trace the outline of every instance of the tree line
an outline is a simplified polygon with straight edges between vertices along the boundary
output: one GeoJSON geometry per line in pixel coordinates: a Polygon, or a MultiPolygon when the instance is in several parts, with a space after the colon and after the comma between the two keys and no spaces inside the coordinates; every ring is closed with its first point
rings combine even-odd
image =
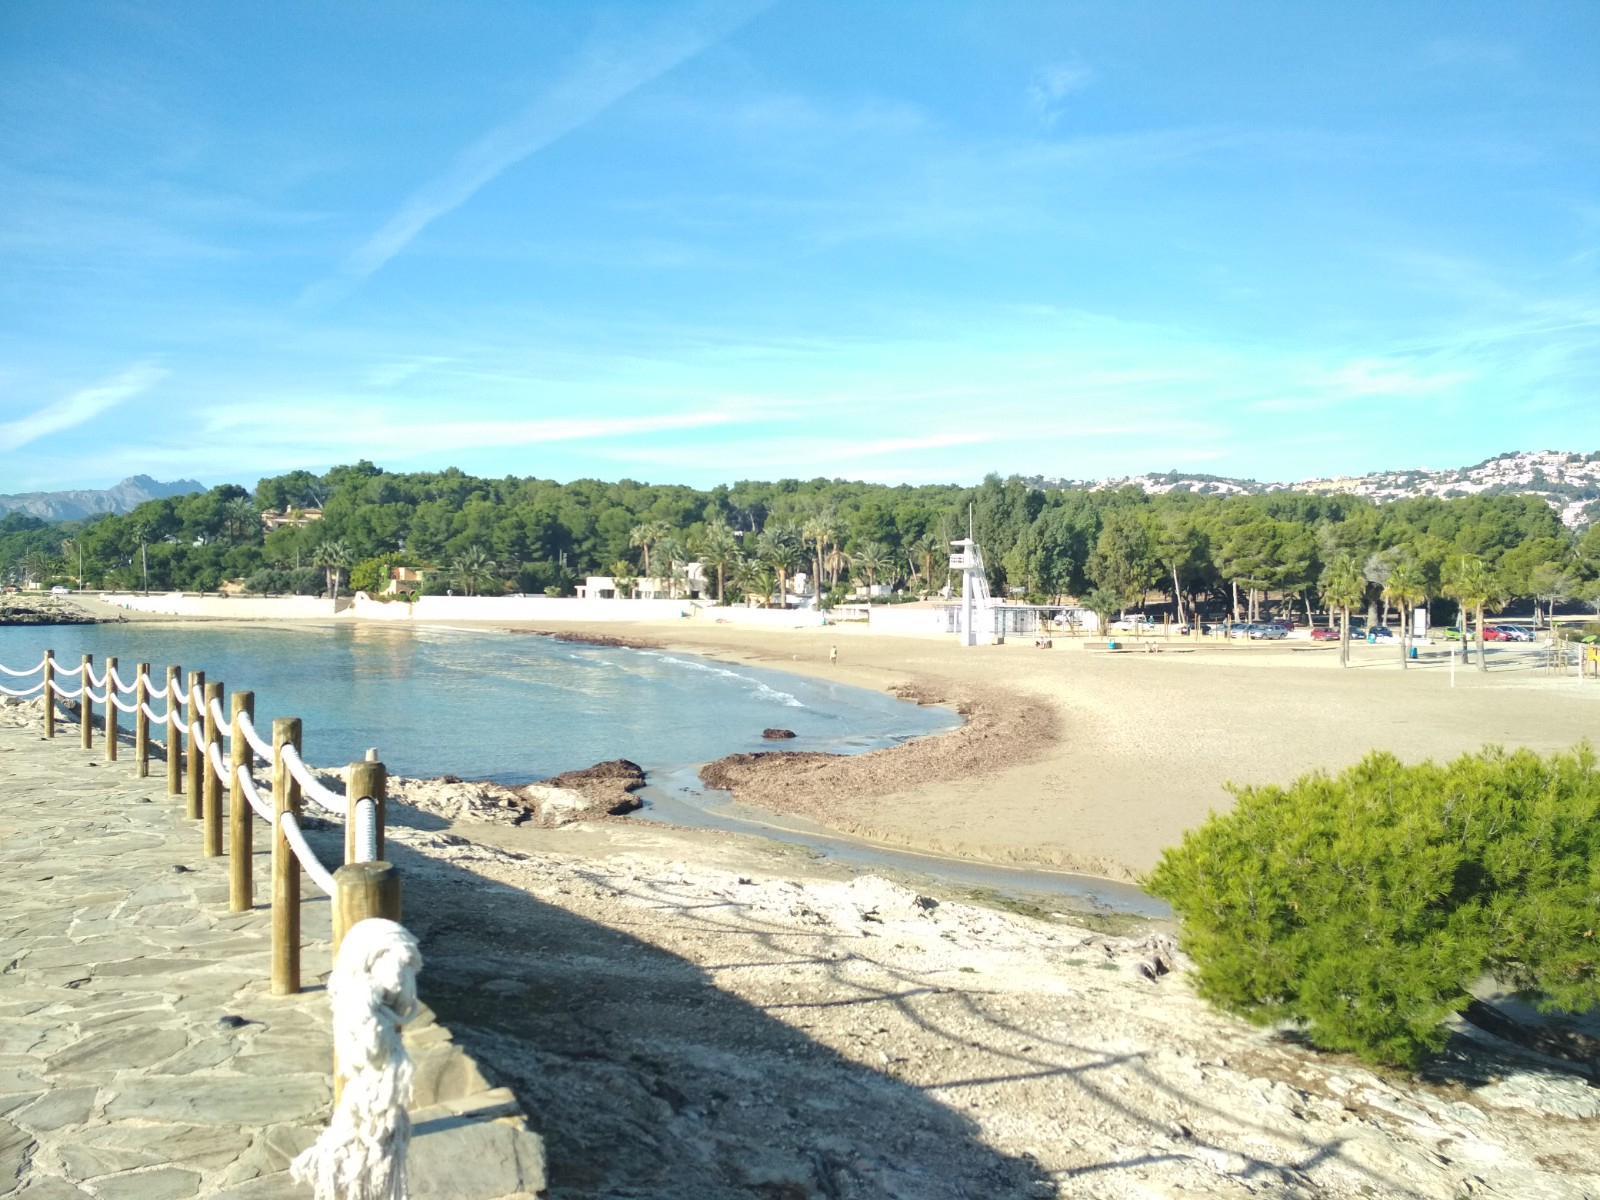
{"type": "Polygon", "coordinates": [[[568,593],[587,575],[613,575],[624,592],[646,577],[688,587],[689,563],[700,563],[712,595],[782,603],[799,571],[823,584],[824,604],[863,584],[887,584],[910,595],[933,594],[948,583],[949,541],[974,530],[994,594],[1044,603],[1072,598],[1105,613],[1165,602],[1181,622],[1211,613],[1251,621],[1270,611],[1352,610],[1382,621],[1389,610],[1447,600],[1475,612],[1520,599],[1547,609],[1569,599],[1600,601],[1600,524],[1576,535],[1538,497],[1515,495],[1421,498],[1378,504],[1361,497],[1294,493],[1224,497],[1177,491],[1043,489],[992,474],[976,487],[885,485],[824,479],[744,482],[707,489],[617,481],[474,477],[458,470],[395,474],[364,461],[318,474],[300,470],[260,480],[253,491],[237,485],[145,502],[130,513],[55,524],[12,513],[0,521],[0,574],[13,581],[154,590],[215,590],[227,580],[270,594],[382,587],[393,564],[433,569],[422,591],[568,593]],[[263,510],[316,509],[321,519],[263,532],[263,510]]]}

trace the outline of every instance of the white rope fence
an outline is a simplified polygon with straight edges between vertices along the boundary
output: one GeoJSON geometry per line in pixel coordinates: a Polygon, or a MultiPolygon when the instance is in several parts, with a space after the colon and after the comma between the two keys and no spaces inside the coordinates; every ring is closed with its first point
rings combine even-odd
{"type": "Polygon", "coordinates": [[[105,758],[117,759],[118,713],[133,714],[138,775],[147,776],[151,729],[165,729],[168,793],[188,795],[188,817],[201,821],[206,857],[229,856],[230,908],[237,913],[255,908],[253,833],[257,817],[272,831],[271,990],[280,996],[301,992],[301,873],[330,899],[335,967],[330,986],[335,1018],[334,1117],[321,1139],[294,1162],[294,1177],[311,1184],[316,1200],[404,1200],[411,1070],[398,1030],[415,1012],[415,973],[421,965],[415,942],[400,924],[400,881],[392,864],[382,861],[387,775],[373,753],[348,768],[344,793],[326,785],[300,755],[301,721],[291,717],[274,722],[270,741],[255,728],[253,692],[234,692],[231,713],[224,710],[221,685],[192,670],[181,686],[178,667],[169,667],[167,681],[157,685],[142,662],[129,681],[108,656],[98,675],[88,654],[78,667],[61,667],[48,649],[39,663],[24,671],[0,664],[0,674],[20,681],[44,673],[27,688],[0,685],[0,695],[42,700],[45,737],[54,738],[58,700],[77,700],[82,747],[91,750],[96,704],[104,705],[105,758]],[[307,839],[299,804],[305,799],[345,820],[344,865],[329,870],[307,839]],[[224,850],[222,794],[226,786],[231,831],[224,850]],[[273,783],[265,792],[254,775],[259,766],[271,769],[273,783]],[[77,687],[66,687],[57,676],[77,679],[77,687]],[[189,783],[182,782],[186,757],[189,783]]]}
{"type": "MultiPolygon", "coordinates": [[[[119,712],[143,716],[156,726],[169,728],[177,720],[192,746],[208,761],[215,779],[237,786],[251,809],[267,824],[274,825],[273,804],[261,791],[252,774],[256,765],[271,766],[275,758],[274,746],[260,735],[249,712],[240,712],[237,727],[249,750],[236,775],[224,753],[233,746],[234,723],[216,696],[207,701],[199,685],[182,686],[175,678],[157,686],[142,668],[128,681],[111,662],[98,675],[89,661],[70,668],[60,664],[48,653],[35,666],[20,671],[0,663],[0,672],[19,680],[53,668],[46,676],[80,676],[79,687],[66,687],[55,677],[40,680],[24,690],[0,685],[0,694],[23,698],[36,696],[48,687],[54,698],[112,706],[119,712]],[[216,731],[216,740],[209,742],[204,718],[208,716],[216,731]],[[159,711],[149,702],[159,698],[165,702],[165,711],[159,711]]],[[[369,796],[350,797],[328,787],[306,763],[293,743],[285,743],[278,755],[303,795],[323,810],[350,821],[350,862],[376,862],[381,851],[379,800],[369,796]]],[[[278,825],[306,873],[326,895],[335,893],[333,875],[315,855],[294,812],[286,812],[278,825]]]]}

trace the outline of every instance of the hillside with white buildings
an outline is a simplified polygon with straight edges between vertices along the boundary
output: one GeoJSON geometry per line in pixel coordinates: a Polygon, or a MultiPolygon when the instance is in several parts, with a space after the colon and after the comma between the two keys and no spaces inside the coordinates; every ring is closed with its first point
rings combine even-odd
{"type": "Polygon", "coordinates": [[[1150,494],[1184,491],[1205,495],[1264,494],[1274,492],[1344,493],[1369,497],[1379,502],[1422,496],[1453,497],[1475,494],[1526,494],[1539,496],[1559,512],[1565,524],[1576,529],[1600,517],[1600,453],[1537,451],[1505,453],[1470,467],[1439,470],[1419,468],[1288,482],[1263,482],[1196,473],[1174,472],[1097,480],[1070,480],[1036,477],[1027,481],[1033,487],[1102,490],[1134,485],[1150,494]]]}

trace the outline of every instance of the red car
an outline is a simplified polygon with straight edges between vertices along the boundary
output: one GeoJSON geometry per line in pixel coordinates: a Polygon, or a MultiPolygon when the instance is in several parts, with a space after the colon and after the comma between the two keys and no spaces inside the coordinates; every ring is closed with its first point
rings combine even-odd
{"type": "Polygon", "coordinates": [[[1505,641],[1512,640],[1505,632],[1496,627],[1485,625],[1482,631],[1482,637],[1484,641],[1505,641]]]}
{"type": "Polygon", "coordinates": [[[1311,638],[1316,641],[1323,641],[1338,640],[1339,636],[1339,630],[1335,627],[1315,627],[1311,632],[1311,638]]]}

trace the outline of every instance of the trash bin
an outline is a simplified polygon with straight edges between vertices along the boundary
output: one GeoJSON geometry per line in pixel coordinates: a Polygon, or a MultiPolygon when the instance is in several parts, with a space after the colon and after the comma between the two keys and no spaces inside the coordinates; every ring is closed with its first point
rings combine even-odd
{"type": "Polygon", "coordinates": [[[1418,660],[1418,648],[1414,645],[1412,645],[1409,650],[1409,656],[1411,660],[1418,660]]]}
{"type": "Polygon", "coordinates": [[[1375,644],[1377,639],[1376,633],[1373,631],[1369,631],[1367,637],[1368,644],[1375,644]]]}

